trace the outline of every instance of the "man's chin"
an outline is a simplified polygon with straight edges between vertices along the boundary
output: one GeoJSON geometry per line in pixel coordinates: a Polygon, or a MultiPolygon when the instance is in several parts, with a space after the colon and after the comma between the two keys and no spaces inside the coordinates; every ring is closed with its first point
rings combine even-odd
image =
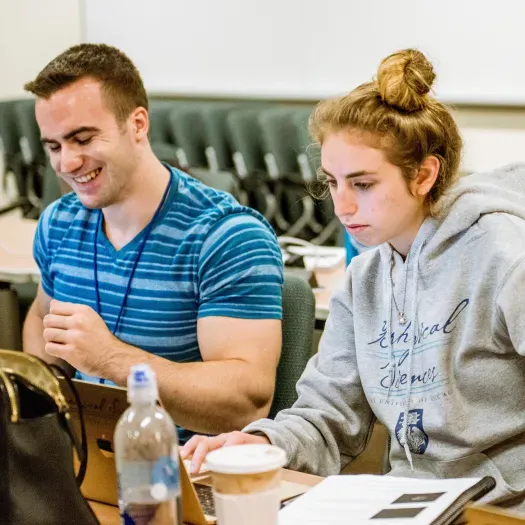
{"type": "Polygon", "coordinates": [[[90,210],[100,209],[105,207],[106,206],[102,201],[88,198],[84,197],[86,196],[79,195],[77,192],[77,196],[82,205],[86,208],[90,210]]]}

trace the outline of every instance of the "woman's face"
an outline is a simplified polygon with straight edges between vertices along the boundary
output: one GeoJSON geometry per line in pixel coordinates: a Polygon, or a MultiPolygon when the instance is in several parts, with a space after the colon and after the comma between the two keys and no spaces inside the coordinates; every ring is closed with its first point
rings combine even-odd
{"type": "Polygon", "coordinates": [[[382,150],[368,146],[361,136],[345,131],[338,131],[327,135],[321,147],[321,156],[322,168],[328,183],[336,214],[350,235],[363,245],[374,246],[388,241],[400,254],[407,254],[420,226],[426,215],[424,201],[427,190],[421,196],[421,187],[417,179],[407,185],[400,168],[388,162],[382,150]]]}

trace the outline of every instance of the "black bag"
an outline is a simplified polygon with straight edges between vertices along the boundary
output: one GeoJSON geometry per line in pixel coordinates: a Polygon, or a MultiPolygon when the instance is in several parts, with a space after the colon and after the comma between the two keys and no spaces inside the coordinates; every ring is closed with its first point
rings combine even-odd
{"type": "MultiPolygon", "coordinates": [[[[82,443],[78,439],[71,426],[69,407],[50,366],[33,356],[21,352],[0,350],[0,525],[99,525],[98,520],[79,489],[84,477],[87,461],[87,447],[83,422],[81,425],[82,443]],[[80,462],[79,474],[75,477],[72,444],[75,448],[80,462]]],[[[81,423],[82,421],[81,407],[74,386],[68,381],[77,401],[81,423]]]]}

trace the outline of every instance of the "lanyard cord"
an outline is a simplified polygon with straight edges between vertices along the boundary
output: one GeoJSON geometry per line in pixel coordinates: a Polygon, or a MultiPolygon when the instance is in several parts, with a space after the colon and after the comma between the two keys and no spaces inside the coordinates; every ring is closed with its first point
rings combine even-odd
{"type": "MultiPolygon", "coordinates": [[[[170,179],[162,198],[151,220],[148,224],[130,274],[123,299],[116,322],[112,331],[115,336],[117,332],[127,298],[129,294],[134,274],[143,251],[148,237],[167,199],[173,180],[173,174],[170,174],[170,179]]],[[[94,281],[96,297],[96,311],[101,316],[101,308],[99,288],[98,277],[98,255],[97,242],[102,220],[102,211],[99,209],[98,216],[97,225],[95,233],[94,248],[94,281]]]]}

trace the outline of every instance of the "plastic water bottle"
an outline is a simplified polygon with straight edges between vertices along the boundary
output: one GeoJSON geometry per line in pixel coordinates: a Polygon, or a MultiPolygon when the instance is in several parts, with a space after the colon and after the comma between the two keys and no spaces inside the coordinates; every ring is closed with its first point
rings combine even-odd
{"type": "Polygon", "coordinates": [[[114,442],[119,489],[119,507],[122,525],[182,525],[178,454],[178,439],[176,427],[169,414],[155,403],[159,395],[155,373],[148,365],[137,365],[132,367],[128,380],[128,399],[130,406],[122,415],[115,429],[114,442]]]}

